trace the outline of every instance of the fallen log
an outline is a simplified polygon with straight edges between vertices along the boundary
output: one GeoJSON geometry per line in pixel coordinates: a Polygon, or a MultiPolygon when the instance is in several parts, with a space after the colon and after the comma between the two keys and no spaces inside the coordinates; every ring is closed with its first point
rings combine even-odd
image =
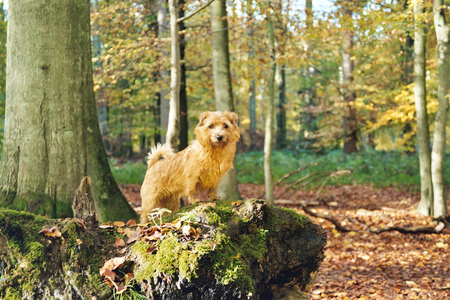
{"type": "Polygon", "coordinates": [[[245,201],[219,201],[188,207],[148,224],[124,223],[119,222],[97,226],[85,226],[83,221],[76,219],[48,219],[23,212],[0,210],[0,299],[90,299],[109,299],[113,294],[144,296],[149,299],[272,299],[294,294],[299,296],[311,288],[313,280],[324,257],[323,250],[326,243],[326,236],[322,229],[307,218],[289,209],[273,207],[262,200],[253,199],[245,201]]]}

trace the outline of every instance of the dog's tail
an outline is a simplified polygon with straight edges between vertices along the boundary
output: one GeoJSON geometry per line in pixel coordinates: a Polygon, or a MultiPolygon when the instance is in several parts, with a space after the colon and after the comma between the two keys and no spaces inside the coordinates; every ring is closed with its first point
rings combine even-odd
{"type": "Polygon", "coordinates": [[[164,144],[159,144],[159,143],[154,147],[152,147],[148,155],[148,169],[158,161],[174,154],[173,151],[168,143],[164,144]]]}

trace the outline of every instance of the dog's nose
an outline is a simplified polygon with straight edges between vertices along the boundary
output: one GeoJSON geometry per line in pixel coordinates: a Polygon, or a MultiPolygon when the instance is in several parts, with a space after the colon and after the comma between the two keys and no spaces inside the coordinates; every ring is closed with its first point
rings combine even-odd
{"type": "Polygon", "coordinates": [[[216,137],[219,142],[222,141],[223,137],[222,135],[217,135],[217,137],[216,137]]]}

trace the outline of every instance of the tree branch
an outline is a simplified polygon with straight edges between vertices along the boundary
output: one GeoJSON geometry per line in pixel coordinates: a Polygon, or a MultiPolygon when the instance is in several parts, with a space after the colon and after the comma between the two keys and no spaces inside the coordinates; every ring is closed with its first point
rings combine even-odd
{"type": "Polygon", "coordinates": [[[211,0],[207,2],[207,3],[200,7],[190,14],[181,18],[179,18],[177,19],[177,23],[180,23],[190,18],[202,10],[210,5],[215,0],[211,0]]]}

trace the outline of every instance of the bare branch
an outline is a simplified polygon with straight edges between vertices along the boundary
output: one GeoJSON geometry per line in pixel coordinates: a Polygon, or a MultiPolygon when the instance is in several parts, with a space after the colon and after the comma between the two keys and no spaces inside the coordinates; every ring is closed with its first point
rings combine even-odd
{"type": "Polygon", "coordinates": [[[177,23],[183,22],[184,21],[190,18],[202,10],[210,5],[215,0],[211,0],[207,2],[207,3],[200,7],[190,14],[181,18],[179,18],[177,19],[177,23]]]}

